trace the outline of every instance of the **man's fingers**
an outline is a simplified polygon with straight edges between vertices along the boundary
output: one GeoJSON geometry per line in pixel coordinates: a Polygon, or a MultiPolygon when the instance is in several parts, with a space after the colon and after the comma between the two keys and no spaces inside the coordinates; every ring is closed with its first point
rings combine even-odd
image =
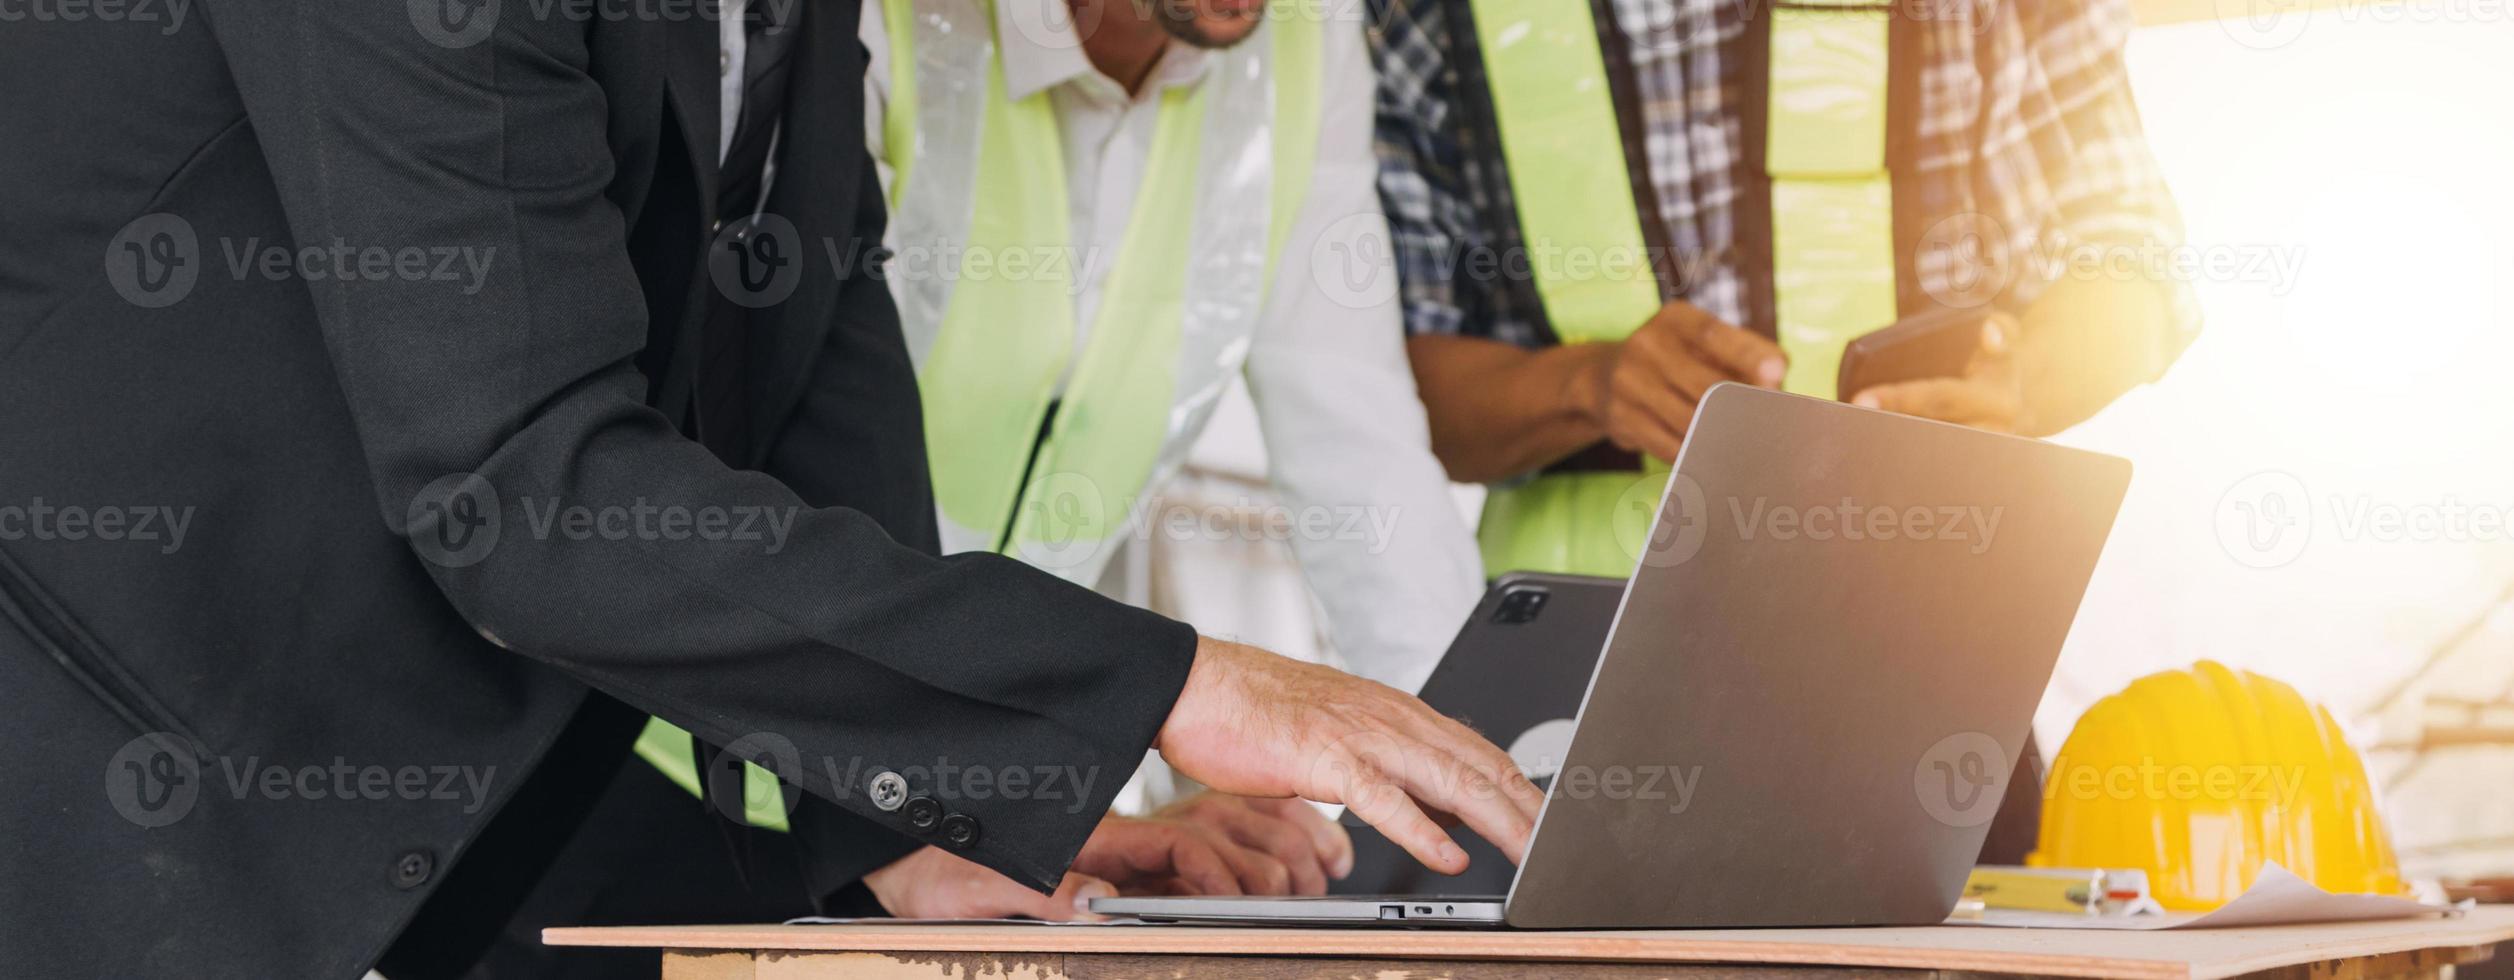
{"type": "Polygon", "coordinates": [[[1609,428],[1612,440],[1621,448],[1662,460],[1673,460],[1681,449],[1683,437],[1679,431],[1672,428],[1656,413],[1637,405],[1620,411],[1628,412],[1609,428]]]}
{"type": "Polygon", "coordinates": [[[1543,802],[1543,794],[1531,784],[1508,754],[1460,722],[1424,708],[1416,716],[1429,767],[1410,766],[1407,771],[1435,776],[1436,784],[1414,790],[1416,797],[1425,807],[1448,811],[1507,855],[1515,863],[1520,860],[1543,802]],[[1447,789],[1448,797],[1430,795],[1447,789]]]}
{"type": "Polygon", "coordinates": [[[2013,318],[2001,312],[1988,317],[1981,326],[1976,349],[1962,376],[1930,378],[1874,386],[1851,395],[1852,404],[2000,432],[2016,432],[2024,408],[2012,380],[2014,343],[2018,328],[2013,318]]]}
{"type": "MultiPolygon", "coordinates": [[[[1217,844],[1217,848],[1234,869],[1243,892],[1252,895],[1286,895],[1295,893],[1295,877],[1286,862],[1264,851],[1226,840],[1217,844]]],[[[1307,865],[1307,874],[1316,880],[1316,889],[1301,894],[1324,894],[1323,872],[1317,870],[1314,860],[1307,865]]]]}
{"type": "Polygon", "coordinates": [[[2011,341],[2022,329],[2014,317],[2001,310],[1984,319],[1978,349],[1985,355],[1996,357],[2007,357],[2011,352],[2011,341]]]}
{"type": "Polygon", "coordinates": [[[1175,878],[1202,894],[1241,895],[1236,872],[1209,840],[1193,832],[1184,825],[1175,822],[1112,818],[1094,834],[1082,857],[1090,862],[1090,871],[1101,876],[1130,881],[1165,878],[1175,878]]]}
{"type": "Polygon", "coordinates": [[[1710,361],[1711,365],[1733,379],[1766,387],[1778,387],[1786,371],[1786,357],[1776,343],[1760,335],[1725,322],[1708,312],[1684,303],[1672,303],[1662,309],[1661,317],[1670,331],[1710,361]]]}
{"type": "Polygon", "coordinates": [[[1005,883],[1021,896],[1026,907],[1013,910],[1009,914],[1022,914],[1046,921],[1097,921],[1103,917],[1088,912],[1088,902],[1094,898],[1116,897],[1119,893],[1117,888],[1108,882],[1085,874],[1069,872],[1053,894],[1044,896],[1009,881],[1005,883]]]}
{"type": "MultiPolygon", "coordinates": [[[[1698,403],[1712,386],[1733,379],[1721,369],[1700,359],[1691,352],[1685,351],[1661,358],[1661,373],[1667,384],[1682,394],[1688,403],[1698,403]]],[[[1691,404],[1688,404],[1684,428],[1690,430],[1691,404]]]]}
{"type": "Polygon", "coordinates": [[[1416,719],[1425,723],[1425,738],[1480,772],[1534,824],[1537,812],[1546,805],[1546,793],[1518,769],[1518,761],[1492,741],[1460,721],[1424,705],[1416,719]]]}
{"type": "Polygon", "coordinates": [[[1778,388],[1786,375],[1787,358],[1777,344],[1751,331],[1724,323],[1707,327],[1692,342],[1696,348],[1738,380],[1761,387],[1778,388]]]}
{"type": "Polygon", "coordinates": [[[1349,755],[1340,764],[1346,776],[1336,792],[1353,812],[1430,869],[1449,875],[1461,874],[1469,863],[1464,851],[1421,809],[1384,767],[1361,755],[1349,755]]]}
{"type": "Polygon", "coordinates": [[[1288,889],[1292,894],[1323,895],[1330,872],[1312,836],[1283,816],[1232,800],[1217,802],[1200,810],[1198,818],[1214,826],[1234,843],[1272,860],[1288,877],[1288,889]]]}
{"type": "Polygon", "coordinates": [[[1618,433],[1625,447],[1664,460],[1673,460],[1691,421],[1694,405],[1682,393],[1658,379],[1642,373],[1620,374],[1613,384],[1610,429],[1618,433]]]}
{"type": "Polygon", "coordinates": [[[1444,715],[1427,711],[1434,723],[1446,737],[1453,753],[1487,773],[1502,794],[1516,805],[1532,827],[1544,803],[1544,792],[1533,784],[1507,752],[1464,724],[1444,715]]]}
{"type": "Polygon", "coordinates": [[[1189,883],[1206,895],[1235,896],[1244,894],[1240,870],[1219,848],[1216,841],[1176,825],[1158,825],[1168,841],[1168,865],[1178,878],[1189,883]]]}
{"type": "Polygon", "coordinates": [[[1149,886],[1141,888],[1136,894],[1163,897],[1196,897],[1201,894],[1193,885],[1176,878],[1163,878],[1149,886]]]}
{"type": "Polygon", "coordinates": [[[1481,766],[1466,761],[1476,746],[1490,745],[1469,732],[1461,739],[1439,729],[1440,720],[1425,708],[1417,720],[1432,719],[1424,735],[1372,747],[1385,759],[1374,760],[1379,770],[1393,776],[1410,810],[1437,825],[1425,811],[1446,811],[1501,851],[1515,863],[1521,858],[1534,821],[1534,813],[1523,810],[1515,795],[1500,789],[1505,778],[1520,778],[1504,756],[1498,768],[1489,762],[1481,766]]]}
{"type": "Polygon", "coordinates": [[[1518,778],[1514,767],[1506,777],[1432,745],[1423,745],[1423,764],[1408,767],[1408,772],[1421,772],[1429,776],[1408,788],[1423,805],[1447,811],[1502,852],[1515,864],[1522,859],[1534,822],[1534,813],[1525,811],[1514,795],[1500,788],[1508,778],[1518,778]]]}
{"type": "Polygon", "coordinates": [[[1308,802],[1295,797],[1276,799],[1258,799],[1249,801],[1260,811],[1274,814],[1311,839],[1313,848],[1331,878],[1342,879],[1351,873],[1354,860],[1353,845],[1349,834],[1338,821],[1329,818],[1308,802]]]}
{"type": "MultiPolygon", "coordinates": [[[[1174,824],[1188,837],[1215,853],[1229,869],[1240,894],[1274,895],[1289,894],[1291,887],[1291,873],[1283,861],[1259,850],[1243,845],[1222,829],[1183,822],[1174,824]]],[[[1243,809],[1232,807],[1240,813],[1248,813],[1243,809]]]]}

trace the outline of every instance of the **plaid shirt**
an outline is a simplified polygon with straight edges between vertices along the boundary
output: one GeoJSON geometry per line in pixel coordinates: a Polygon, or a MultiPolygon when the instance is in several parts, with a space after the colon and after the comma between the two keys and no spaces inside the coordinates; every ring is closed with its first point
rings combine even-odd
{"type": "MultiPolygon", "coordinates": [[[[1897,283],[1907,313],[1919,298],[1991,303],[2018,314],[2093,246],[2118,245],[2152,255],[2181,246],[2180,217],[2144,139],[2120,54],[2131,20],[2123,0],[1931,0],[1918,24],[1919,82],[1897,179],[1899,248],[1911,250],[1897,283]]],[[[1493,136],[1470,121],[1453,32],[1455,0],[1371,0],[1379,81],[1377,132],[1382,200],[1394,239],[1408,333],[1473,334],[1532,348],[1556,342],[1524,262],[1507,260],[1519,247],[1516,212],[1493,136]]],[[[1684,299],[1734,323],[1768,327],[1769,312],[1751,310],[1744,263],[1765,258],[1738,254],[1739,211],[1747,181],[1741,107],[1762,87],[1743,75],[1748,22],[1763,0],[1610,0],[1627,52],[1658,213],[1682,276],[1661,283],[1666,299],[1684,299]]],[[[2172,334],[2163,340],[2161,367],[2196,333],[2200,317],[2187,283],[2158,275],[2170,294],[2172,334]]]]}

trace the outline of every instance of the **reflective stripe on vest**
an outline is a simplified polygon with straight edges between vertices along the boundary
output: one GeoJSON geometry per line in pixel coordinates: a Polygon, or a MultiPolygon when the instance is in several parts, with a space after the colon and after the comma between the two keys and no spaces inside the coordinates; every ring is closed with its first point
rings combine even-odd
{"type": "MultiPolygon", "coordinates": [[[[1765,161],[1771,183],[1774,285],[1778,341],[1791,361],[1784,388],[1830,399],[1843,345],[1896,317],[1891,187],[1886,156],[1891,0],[1792,0],[1772,8],[1765,161]]],[[[1565,343],[1621,341],[1661,307],[1646,248],[1590,4],[1538,0],[1470,0],[1499,137],[1538,294],[1557,337],[1565,343]]],[[[1479,533],[1487,573],[1526,570],[1626,577],[1637,561],[1666,481],[1666,461],[1648,460],[1643,473],[1551,473],[1489,494],[1479,533]]]]}
{"type": "Polygon", "coordinates": [[[1890,324],[1897,317],[1892,192],[1887,161],[1892,0],[1793,0],[1770,11],[1770,55],[1765,154],[1771,184],[1773,289],[1779,343],[1790,358],[1784,389],[1827,399],[1836,397],[1837,372],[1844,347],[1852,339],[1890,324]]]}
{"type": "Polygon", "coordinates": [[[1661,308],[1660,289],[1649,264],[1596,27],[1586,0],[1570,3],[1541,0],[1474,0],[1474,19],[1530,268],[1550,322],[1563,343],[1622,340],[1661,308]]]}
{"type": "MultiPolygon", "coordinates": [[[[945,553],[996,550],[1084,585],[1097,581],[1147,494],[1174,473],[1243,363],[1280,253],[1307,193],[1318,138],[1323,32],[1313,7],[1296,0],[1274,4],[1255,36],[1212,57],[1201,82],[1162,91],[1143,179],[1079,359],[1075,360],[1074,298],[1090,257],[1072,243],[1062,130],[1048,91],[1007,99],[993,2],[983,0],[883,0],[892,66],[884,124],[896,254],[888,276],[919,381],[931,476],[945,553]]],[[[638,753],[694,793],[698,782],[681,729],[654,718],[638,753]]],[[[745,781],[746,809],[754,825],[782,829],[786,817],[772,777],[753,766],[745,781]]]]}

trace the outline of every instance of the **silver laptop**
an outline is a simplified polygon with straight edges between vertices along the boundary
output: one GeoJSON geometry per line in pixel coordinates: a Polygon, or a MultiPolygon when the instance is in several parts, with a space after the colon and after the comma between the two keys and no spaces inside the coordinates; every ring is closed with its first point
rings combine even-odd
{"type": "Polygon", "coordinates": [[[1099,898],[1093,912],[1162,921],[1554,928],[1767,927],[1934,924],[1950,914],[1991,820],[2130,477],[2122,459],[1741,385],[1720,385],[1708,392],[1655,511],[1525,856],[1506,895],[1099,898]]]}

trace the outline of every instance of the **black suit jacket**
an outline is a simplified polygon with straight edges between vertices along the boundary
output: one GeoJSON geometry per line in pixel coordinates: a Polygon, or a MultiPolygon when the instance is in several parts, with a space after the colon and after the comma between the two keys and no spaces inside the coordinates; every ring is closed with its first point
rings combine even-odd
{"type": "Polygon", "coordinates": [[[856,0],[809,0],[770,210],[793,225],[791,293],[752,315],[752,409],[767,437],[747,467],[727,466],[678,432],[706,292],[718,120],[714,23],[555,4],[203,0],[182,20],[20,20],[0,36],[0,500],[0,971],[16,975],[352,976],[365,967],[535,768],[592,687],[724,744],[753,735],[803,788],[852,815],[864,866],[934,836],[868,801],[867,785],[887,770],[980,830],[964,853],[1033,886],[1052,885],[1164,719],[1192,658],[1193,632],[992,555],[937,559],[914,379],[884,285],[832,261],[880,240],[881,203],[863,146],[856,0]],[[722,539],[748,514],[792,517],[781,538],[706,540],[710,512],[722,539]],[[988,767],[988,789],[945,777],[988,767]]]}

